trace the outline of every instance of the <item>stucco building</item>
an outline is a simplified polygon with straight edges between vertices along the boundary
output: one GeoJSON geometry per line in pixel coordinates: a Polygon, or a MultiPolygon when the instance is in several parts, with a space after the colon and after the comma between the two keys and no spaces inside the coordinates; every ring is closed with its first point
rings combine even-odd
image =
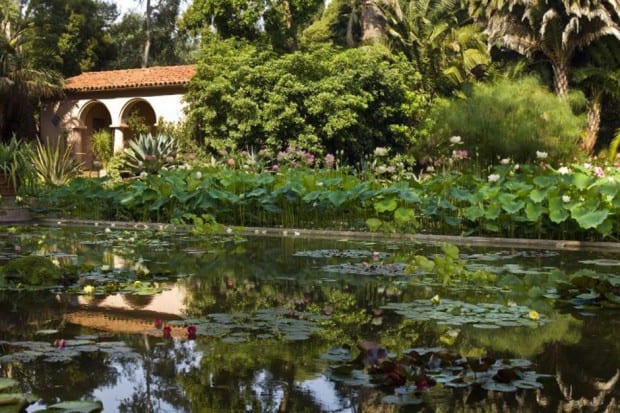
{"type": "Polygon", "coordinates": [[[55,141],[60,139],[73,145],[76,158],[88,168],[92,166],[93,160],[91,138],[94,132],[103,129],[108,129],[114,134],[114,152],[122,150],[130,136],[127,120],[132,115],[141,117],[149,126],[153,126],[160,120],[176,123],[184,118],[184,109],[183,95],[189,82],[196,70],[194,65],[175,66],[93,72],[87,72],[66,80],[64,86],[64,98],[59,101],[49,102],[44,105],[41,115],[40,131],[41,139],[55,141]]]}

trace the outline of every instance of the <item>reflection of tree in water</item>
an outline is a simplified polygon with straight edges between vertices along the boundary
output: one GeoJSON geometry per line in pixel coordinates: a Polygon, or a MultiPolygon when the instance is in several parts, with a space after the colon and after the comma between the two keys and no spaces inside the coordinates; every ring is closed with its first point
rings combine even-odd
{"type": "Polygon", "coordinates": [[[123,297],[123,301],[128,304],[131,308],[136,309],[141,309],[149,305],[154,300],[154,295],[150,295],[128,294],[124,294],[123,297]]]}
{"type": "Polygon", "coordinates": [[[121,413],[137,412],[146,413],[162,411],[162,403],[166,403],[173,407],[175,412],[189,412],[189,402],[177,383],[178,375],[188,368],[188,365],[195,364],[194,359],[197,355],[192,342],[173,340],[163,340],[147,335],[126,337],[127,341],[131,341],[132,347],[140,353],[140,358],[123,367],[128,379],[132,381],[134,388],[131,397],[122,400],[118,408],[121,413]]]}
{"type": "Polygon", "coordinates": [[[103,386],[114,386],[118,378],[118,372],[109,365],[106,354],[99,352],[83,353],[67,362],[57,363],[42,361],[23,363],[12,363],[3,367],[11,372],[11,376],[22,383],[30,391],[38,396],[43,404],[52,404],[58,402],[59,386],[62,386],[62,396],[64,400],[73,400],[82,399],[85,395],[92,394],[94,390],[103,386]]]}
{"type": "Polygon", "coordinates": [[[0,339],[4,336],[11,340],[24,339],[31,339],[35,332],[41,329],[50,328],[54,328],[62,323],[63,310],[59,305],[54,295],[47,291],[0,291],[0,313],[2,316],[0,319],[0,339]]]}

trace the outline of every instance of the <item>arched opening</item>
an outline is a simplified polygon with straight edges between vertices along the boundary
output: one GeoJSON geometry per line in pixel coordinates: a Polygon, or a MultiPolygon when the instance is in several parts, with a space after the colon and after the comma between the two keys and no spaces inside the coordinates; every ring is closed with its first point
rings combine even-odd
{"type": "Polygon", "coordinates": [[[157,118],[154,110],[148,102],[139,98],[128,103],[122,111],[121,124],[124,134],[125,147],[128,141],[142,134],[155,133],[157,118]]]}
{"type": "Polygon", "coordinates": [[[110,126],[112,122],[110,113],[105,105],[97,100],[89,103],[84,107],[80,116],[80,122],[84,127],[81,134],[81,139],[78,139],[74,148],[77,160],[83,163],[85,169],[93,169],[93,161],[92,138],[94,133],[103,130],[111,131],[110,126]]]}

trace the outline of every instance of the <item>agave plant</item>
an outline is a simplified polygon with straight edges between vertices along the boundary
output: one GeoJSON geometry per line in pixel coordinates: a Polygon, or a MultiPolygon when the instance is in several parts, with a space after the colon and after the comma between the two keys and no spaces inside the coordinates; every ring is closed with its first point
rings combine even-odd
{"type": "Polygon", "coordinates": [[[136,174],[143,172],[152,173],[156,173],[163,167],[171,165],[175,162],[177,153],[177,143],[170,135],[162,134],[153,135],[151,134],[142,134],[135,140],[129,141],[129,147],[124,150],[125,167],[129,169],[136,174]]]}
{"type": "Polygon", "coordinates": [[[37,141],[35,145],[31,160],[34,173],[38,180],[48,185],[57,186],[63,185],[81,173],[83,164],[79,162],[73,157],[73,145],[62,145],[60,142],[43,144],[41,141],[37,141]]]}

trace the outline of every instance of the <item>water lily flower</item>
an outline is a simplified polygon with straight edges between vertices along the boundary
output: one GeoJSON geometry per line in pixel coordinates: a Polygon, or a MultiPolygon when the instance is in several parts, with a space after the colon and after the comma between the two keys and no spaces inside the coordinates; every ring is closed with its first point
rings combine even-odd
{"type": "Polygon", "coordinates": [[[95,290],[95,287],[91,285],[87,285],[83,288],[83,292],[88,295],[90,295],[94,294],[95,290]]]}
{"type": "Polygon", "coordinates": [[[439,304],[440,304],[441,299],[440,299],[439,295],[436,295],[431,298],[431,302],[436,305],[439,304]]]}
{"type": "Polygon", "coordinates": [[[202,177],[202,173],[199,171],[198,170],[195,174],[195,178],[196,180],[200,180],[202,177]]]}
{"type": "Polygon", "coordinates": [[[498,174],[490,174],[488,177],[488,182],[492,183],[495,182],[499,181],[500,177],[500,175],[498,174]]]}
{"type": "Polygon", "coordinates": [[[187,335],[189,340],[193,340],[196,339],[196,327],[192,325],[191,325],[187,327],[187,335]]]}
{"type": "Polygon", "coordinates": [[[167,325],[163,327],[162,332],[163,338],[171,338],[171,327],[168,325],[167,325]]]}
{"type": "Polygon", "coordinates": [[[159,329],[162,328],[163,324],[162,320],[160,319],[156,319],[155,318],[154,323],[155,328],[159,329]]]}
{"type": "Polygon", "coordinates": [[[558,169],[558,173],[562,175],[566,175],[566,174],[570,173],[570,169],[568,167],[564,166],[563,166],[558,169]]]}
{"type": "Polygon", "coordinates": [[[279,166],[278,164],[274,164],[271,169],[273,170],[271,171],[277,172],[279,170],[279,166]]]}
{"type": "Polygon", "coordinates": [[[548,157],[548,153],[543,151],[536,151],[536,157],[539,159],[546,159],[548,157]]]}
{"type": "Polygon", "coordinates": [[[564,195],[562,196],[562,200],[565,204],[566,203],[570,202],[571,199],[569,195],[564,195]]]}
{"type": "Polygon", "coordinates": [[[504,158],[500,160],[500,164],[505,165],[509,164],[510,162],[510,158],[504,158]]]}
{"type": "Polygon", "coordinates": [[[235,164],[235,160],[231,158],[230,157],[227,161],[227,164],[230,166],[234,166],[235,164]]]}
{"type": "Polygon", "coordinates": [[[460,136],[453,136],[449,139],[452,144],[458,144],[462,142],[462,140],[460,136]]]}
{"type": "Polygon", "coordinates": [[[535,321],[539,320],[540,316],[538,312],[534,310],[531,310],[528,315],[531,320],[535,321]]]}
{"type": "Polygon", "coordinates": [[[62,349],[66,347],[66,340],[64,339],[60,339],[59,341],[58,339],[57,346],[58,348],[62,349]]]}

